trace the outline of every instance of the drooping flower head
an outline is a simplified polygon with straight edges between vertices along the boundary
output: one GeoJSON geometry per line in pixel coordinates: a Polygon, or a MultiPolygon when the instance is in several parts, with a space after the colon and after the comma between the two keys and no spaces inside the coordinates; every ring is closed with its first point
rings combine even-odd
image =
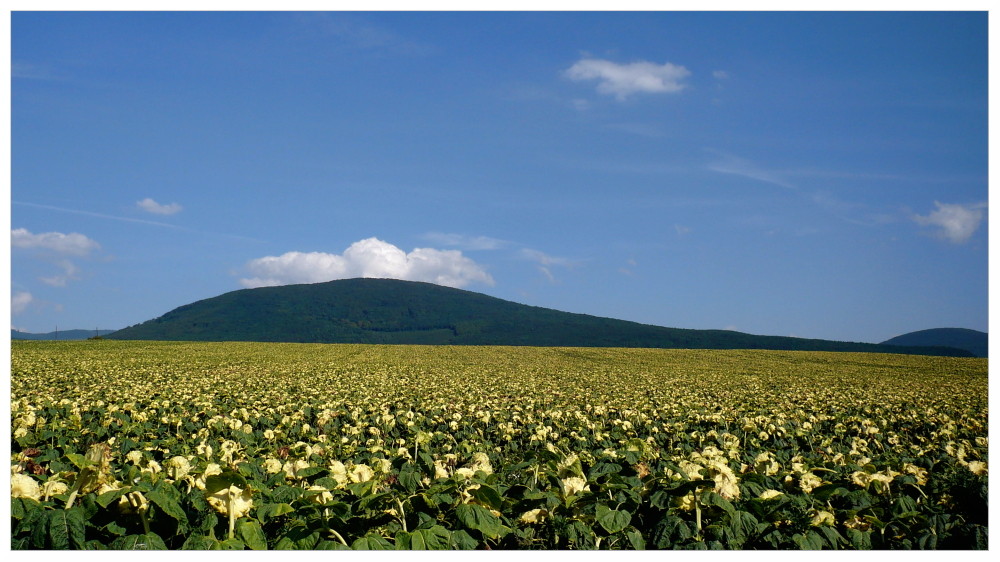
{"type": "Polygon", "coordinates": [[[29,475],[21,473],[16,473],[11,475],[11,496],[15,498],[28,498],[37,501],[41,498],[41,491],[38,482],[29,475]]]}

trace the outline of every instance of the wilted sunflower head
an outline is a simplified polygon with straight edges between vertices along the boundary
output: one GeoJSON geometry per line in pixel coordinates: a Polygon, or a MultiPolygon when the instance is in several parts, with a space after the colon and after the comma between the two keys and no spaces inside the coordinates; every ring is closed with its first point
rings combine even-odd
{"type": "Polygon", "coordinates": [[[86,454],[86,459],[92,463],[98,465],[100,471],[106,470],[111,461],[111,448],[105,443],[96,443],[89,448],[86,454]]]}
{"type": "Polygon", "coordinates": [[[811,472],[807,472],[802,474],[799,480],[800,487],[804,493],[809,494],[814,489],[822,485],[823,483],[822,479],[811,472]]]}
{"type": "Polygon", "coordinates": [[[41,495],[41,491],[38,482],[28,475],[21,473],[16,473],[11,475],[11,497],[19,497],[32,499],[38,501],[41,495]]]}
{"type": "Polygon", "coordinates": [[[758,499],[763,500],[769,500],[774,499],[785,494],[779,490],[769,489],[762,492],[758,497],[758,499]]]}
{"type": "Polygon", "coordinates": [[[722,462],[716,461],[712,461],[708,467],[709,476],[716,483],[715,492],[724,498],[729,500],[738,499],[740,495],[740,490],[738,485],[739,479],[729,466],[722,462]]]}
{"type": "Polygon", "coordinates": [[[695,504],[696,500],[693,492],[690,492],[682,496],[674,497],[672,501],[674,506],[683,511],[691,511],[695,509],[695,504]]]}
{"type": "Polygon", "coordinates": [[[353,466],[348,475],[351,481],[357,483],[370,481],[374,476],[374,472],[371,467],[364,464],[360,464],[353,466]]]}
{"type": "Polygon", "coordinates": [[[120,512],[126,514],[144,513],[148,511],[148,502],[144,495],[138,491],[134,491],[123,495],[119,500],[117,507],[120,512]]]}
{"type": "Polygon", "coordinates": [[[306,496],[309,501],[316,504],[323,505],[333,501],[333,496],[331,492],[322,486],[312,485],[306,491],[306,496]]]}
{"type": "Polygon", "coordinates": [[[191,470],[191,465],[187,458],[179,455],[173,457],[165,462],[167,473],[170,478],[174,480],[178,480],[183,478],[189,474],[191,470]]]}
{"type": "Polygon", "coordinates": [[[253,504],[249,488],[240,488],[235,485],[231,485],[227,488],[223,488],[206,497],[208,504],[221,514],[231,514],[233,518],[238,518],[248,514],[253,504]]]}
{"type": "Polygon", "coordinates": [[[536,524],[542,522],[548,514],[548,511],[542,508],[536,508],[523,513],[519,519],[520,522],[528,524],[536,524]]]}
{"type": "Polygon", "coordinates": [[[579,477],[569,477],[561,480],[563,491],[565,496],[572,496],[578,493],[589,490],[586,479],[579,477]]]}
{"type": "Polygon", "coordinates": [[[974,474],[978,476],[985,476],[988,472],[987,463],[980,461],[970,461],[967,465],[968,469],[974,474]]]}
{"type": "Polygon", "coordinates": [[[204,490],[208,478],[222,473],[221,467],[215,463],[209,463],[201,475],[195,479],[195,486],[200,489],[204,490]]]}
{"type": "Polygon", "coordinates": [[[836,526],[836,520],[834,514],[828,511],[817,511],[812,517],[810,523],[813,526],[836,526]]]}
{"type": "Polygon", "coordinates": [[[63,481],[52,479],[50,479],[42,485],[42,490],[43,498],[47,500],[49,497],[67,493],[69,489],[68,485],[63,481]]]}
{"type": "Polygon", "coordinates": [[[474,471],[482,471],[490,475],[493,471],[489,458],[486,453],[480,452],[473,453],[472,459],[468,465],[468,467],[474,471]]]}

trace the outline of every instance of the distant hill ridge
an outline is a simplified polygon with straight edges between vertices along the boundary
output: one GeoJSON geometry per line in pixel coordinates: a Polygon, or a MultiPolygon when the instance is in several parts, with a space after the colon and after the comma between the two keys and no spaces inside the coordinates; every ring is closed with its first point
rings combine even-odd
{"type": "Polygon", "coordinates": [[[111,339],[201,341],[251,341],[276,342],[556,346],[579,347],[615,347],[753,349],[879,352],[961,356],[970,356],[968,352],[952,348],[903,347],[774,336],[757,336],[733,331],[668,328],[518,304],[482,294],[423,282],[361,278],[317,283],[237,290],[179,307],[159,317],[108,335],[111,339]]]}
{"type": "Polygon", "coordinates": [[[883,345],[922,346],[946,346],[966,350],[978,357],[988,357],[988,334],[980,331],[961,328],[937,328],[917,331],[901,335],[882,342],[883,345]]]}
{"type": "Polygon", "coordinates": [[[62,330],[45,333],[31,333],[12,329],[11,332],[11,340],[82,340],[90,338],[96,335],[105,336],[114,332],[116,330],[94,330],[78,329],[62,330]]]}

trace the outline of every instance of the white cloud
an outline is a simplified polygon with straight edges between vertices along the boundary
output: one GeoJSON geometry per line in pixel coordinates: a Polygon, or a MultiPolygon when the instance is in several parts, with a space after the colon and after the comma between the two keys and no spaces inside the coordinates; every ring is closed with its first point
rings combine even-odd
{"type": "Polygon", "coordinates": [[[913,215],[913,220],[922,226],[940,227],[939,235],[953,243],[959,244],[968,240],[979,227],[985,216],[986,202],[967,205],[957,204],[946,204],[935,201],[936,211],[931,212],[928,216],[913,215]]]}
{"type": "Polygon", "coordinates": [[[184,208],[177,203],[173,203],[165,205],[161,204],[150,198],[148,198],[138,201],[136,205],[141,209],[150,213],[164,215],[171,215],[180,211],[184,208]]]}
{"type": "Polygon", "coordinates": [[[564,75],[573,81],[598,80],[597,91],[603,94],[613,95],[620,101],[625,100],[629,95],[641,92],[646,93],[676,93],[687,87],[682,81],[692,74],[686,68],[668,62],[661,65],[644,61],[623,64],[601,59],[583,58],[565,71],[564,75]]]}
{"type": "Polygon", "coordinates": [[[288,252],[280,256],[268,256],[252,260],[246,266],[254,277],[241,279],[240,283],[246,287],[272,286],[303,283],[312,283],[356,277],[387,278],[428,282],[456,288],[477,282],[492,286],[495,282],[483,268],[457,250],[439,250],[431,248],[417,248],[408,253],[393,245],[375,238],[369,238],[354,243],[340,255],[320,252],[288,252]]]}
{"type": "Polygon", "coordinates": [[[728,79],[729,75],[727,71],[721,70],[715,70],[712,74],[715,79],[721,80],[728,79]]]}
{"type": "Polygon", "coordinates": [[[19,291],[13,294],[11,298],[11,308],[12,314],[19,314],[25,311],[28,306],[33,302],[33,297],[29,292],[19,291]]]}
{"type": "Polygon", "coordinates": [[[32,249],[42,249],[51,250],[57,253],[80,256],[85,256],[92,251],[101,248],[98,243],[84,235],[77,233],[66,234],[58,232],[52,232],[33,234],[26,229],[20,228],[11,231],[11,243],[13,247],[32,249]]]}
{"type": "Polygon", "coordinates": [[[76,233],[65,234],[58,232],[52,232],[33,234],[24,228],[11,230],[11,243],[13,247],[32,250],[36,253],[35,258],[52,264],[61,269],[63,273],[48,277],[38,278],[44,283],[52,286],[63,287],[71,280],[78,279],[77,275],[79,268],[65,256],[83,257],[100,248],[99,244],[95,241],[82,234],[76,233]]]}

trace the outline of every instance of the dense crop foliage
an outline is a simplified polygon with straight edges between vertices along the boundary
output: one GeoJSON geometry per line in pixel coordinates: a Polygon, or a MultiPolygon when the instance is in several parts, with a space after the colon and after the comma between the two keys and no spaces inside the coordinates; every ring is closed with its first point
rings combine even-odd
{"type": "Polygon", "coordinates": [[[983,548],[987,546],[987,360],[810,352],[132,342],[13,342],[11,388],[12,456],[12,548],[379,549],[538,549],[752,549],[983,548]]]}

